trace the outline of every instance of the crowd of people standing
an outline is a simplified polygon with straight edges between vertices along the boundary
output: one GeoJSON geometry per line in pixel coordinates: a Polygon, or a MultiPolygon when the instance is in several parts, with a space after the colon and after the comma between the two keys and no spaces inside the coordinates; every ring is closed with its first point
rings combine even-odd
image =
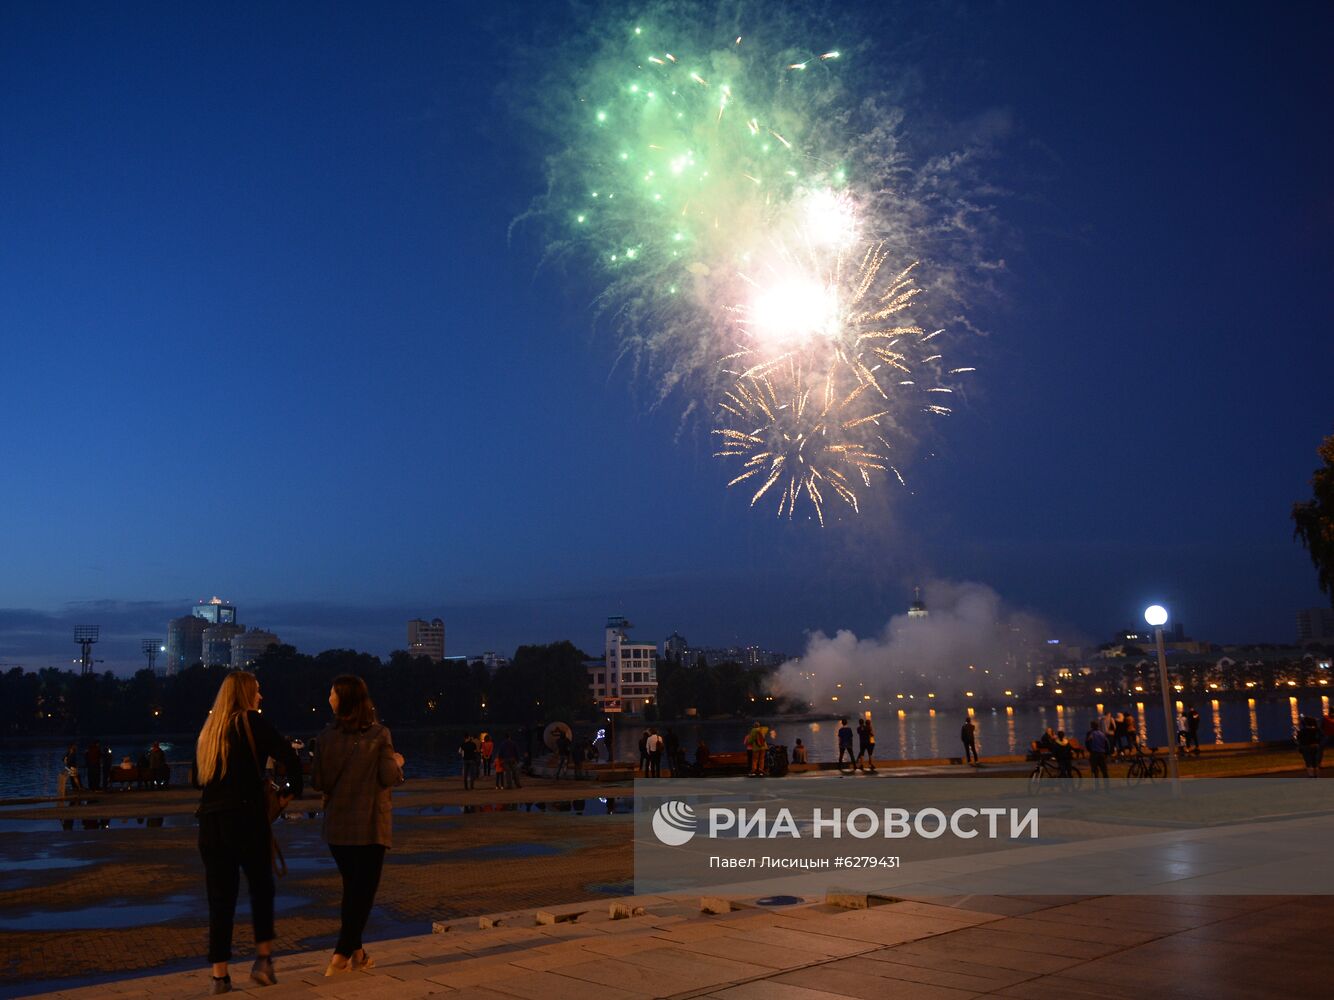
{"type": "Polygon", "coordinates": [[[161,743],[155,740],[149,748],[143,749],[136,759],[127,754],[117,761],[110,745],[94,738],[81,753],[77,742],[70,743],[62,757],[57,774],[57,797],[66,797],[76,792],[110,789],[114,781],[122,781],[127,788],[131,783],[141,790],[169,787],[171,779],[170,766],[161,743]]]}

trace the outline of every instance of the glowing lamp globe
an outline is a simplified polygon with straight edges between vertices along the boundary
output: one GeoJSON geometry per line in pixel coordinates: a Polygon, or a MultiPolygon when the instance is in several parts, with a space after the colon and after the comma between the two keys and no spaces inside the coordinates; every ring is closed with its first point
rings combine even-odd
{"type": "Polygon", "coordinates": [[[1146,621],[1150,626],[1159,627],[1165,624],[1168,619],[1168,612],[1163,606],[1157,605],[1153,605],[1145,609],[1144,616],[1146,621]]]}

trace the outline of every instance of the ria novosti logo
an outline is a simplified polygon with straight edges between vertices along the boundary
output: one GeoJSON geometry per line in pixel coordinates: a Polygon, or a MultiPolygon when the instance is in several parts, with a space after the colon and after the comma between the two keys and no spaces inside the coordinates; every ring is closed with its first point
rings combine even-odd
{"type": "Polygon", "coordinates": [[[665,845],[678,848],[690,842],[698,832],[711,839],[726,837],[730,839],[838,838],[899,840],[914,837],[931,840],[946,836],[967,840],[981,836],[993,840],[1038,839],[1038,808],[960,807],[947,812],[931,806],[914,811],[898,807],[887,807],[879,811],[864,806],[849,810],[814,808],[799,821],[788,808],[780,808],[772,815],[767,808],[711,807],[706,810],[706,829],[699,830],[701,820],[691,806],[679,800],[665,800],[654,812],[651,823],[655,836],[665,845]]]}
{"type": "Polygon", "coordinates": [[[667,846],[678,847],[687,843],[696,835],[697,819],[695,813],[691,806],[676,800],[667,800],[656,810],[652,820],[652,828],[658,839],[667,846]]]}

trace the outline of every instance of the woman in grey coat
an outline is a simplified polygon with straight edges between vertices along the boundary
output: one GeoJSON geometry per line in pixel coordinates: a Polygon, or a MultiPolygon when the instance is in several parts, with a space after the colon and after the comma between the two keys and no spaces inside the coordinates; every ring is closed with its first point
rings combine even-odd
{"type": "Polygon", "coordinates": [[[328,698],[335,719],[316,741],[311,784],[324,795],[323,834],[343,879],[340,934],[325,975],[332,976],[373,968],[374,963],[362,946],[362,936],[378,888],[386,849],[391,847],[391,787],[402,782],[404,758],[394,750],[389,730],[378,723],[364,680],[350,674],[335,678],[328,698]]]}

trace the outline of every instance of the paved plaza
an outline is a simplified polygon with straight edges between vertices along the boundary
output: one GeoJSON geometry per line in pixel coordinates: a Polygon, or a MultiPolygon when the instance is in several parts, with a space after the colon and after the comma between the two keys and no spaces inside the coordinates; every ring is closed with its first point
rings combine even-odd
{"type": "MultiPolygon", "coordinates": [[[[462,792],[453,782],[419,783],[396,799],[395,841],[366,940],[378,964],[374,971],[327,979],[322,975],[337,926],[338,879],[312,814],[296,810],[278,827],[292,867],[278,891],[278,986],[252,991],[262,996],[363,997],[586,997],[943,998],[1077,995],[1237,998],[1319,995],[1334,973],[1326,939],[1334,930],[1334,896],[1271,894],[1320,892],[1328,809],[1201,830],[1145,828],[1117,841],[1077,835],[1045,845],[919,866],[856,910],[832,905],[823,888],[763,906],[757,886],[727,886],[729,912],[703,913],[700,893],[634,897],[632,787],[538,781],[520,790],[462,792]],[[1096,893],[1076,896],[1029,895],[1010,887],[988,888],[987,877],[1012,880],[1023,864],[1038,864],[1062,877],[1062,891],[1096,893]],[[1109,896],[1079,884],[1078,872],[1107,865],[1109,851],[1126,890],[1175,894],[1109,896]],[[1275,873],[1311,872],[1311,885],[1275,884],[1275,873]]],[[[204,996],[209,985],[201,954],[207,928],[192,817],[195,793],[182,789],[159,795],[125,793],[80,806],[9,808],[0,819],[10,827],[0,843],[0,996],[168,998],[204,996]]],[[[235,985],[248,995],[249,952],[244,891],[236,941],[235,985]]]]}
{"type": "MultiPolygon", "coordinates": [[[[561,1000],[718,997],[733,1000],[830,1000],[835,997],[955,1000],[986,996],[1041,1000],[1064,996],[1273,999],[1324,995],[1332,968],[1327,940],[1334,931],[1334,901],[1327,897],[992,897],[923,901],[906,900],[852,911],[815,903],[703,916],[696,903],[653,898],[630,901],[644,908],[644,915],[612,921],[607,906],[556,908],[544,920],[584,913],[574,920],[538,927],[536,914],[518,913],[485,930],[474,921],[442,925],[442,932],[374,944],[375,970],[325,978],[326,950],[278,956],[279,985],[245,989],[247,962],[234,966],[240,996],[398,1000],[438,995],[463,1000],[561,1000]]],[[[195,971],[125,980],[41,996],[73,1000],[198,997],[208,992],[207,971],[195,971]]]]}

